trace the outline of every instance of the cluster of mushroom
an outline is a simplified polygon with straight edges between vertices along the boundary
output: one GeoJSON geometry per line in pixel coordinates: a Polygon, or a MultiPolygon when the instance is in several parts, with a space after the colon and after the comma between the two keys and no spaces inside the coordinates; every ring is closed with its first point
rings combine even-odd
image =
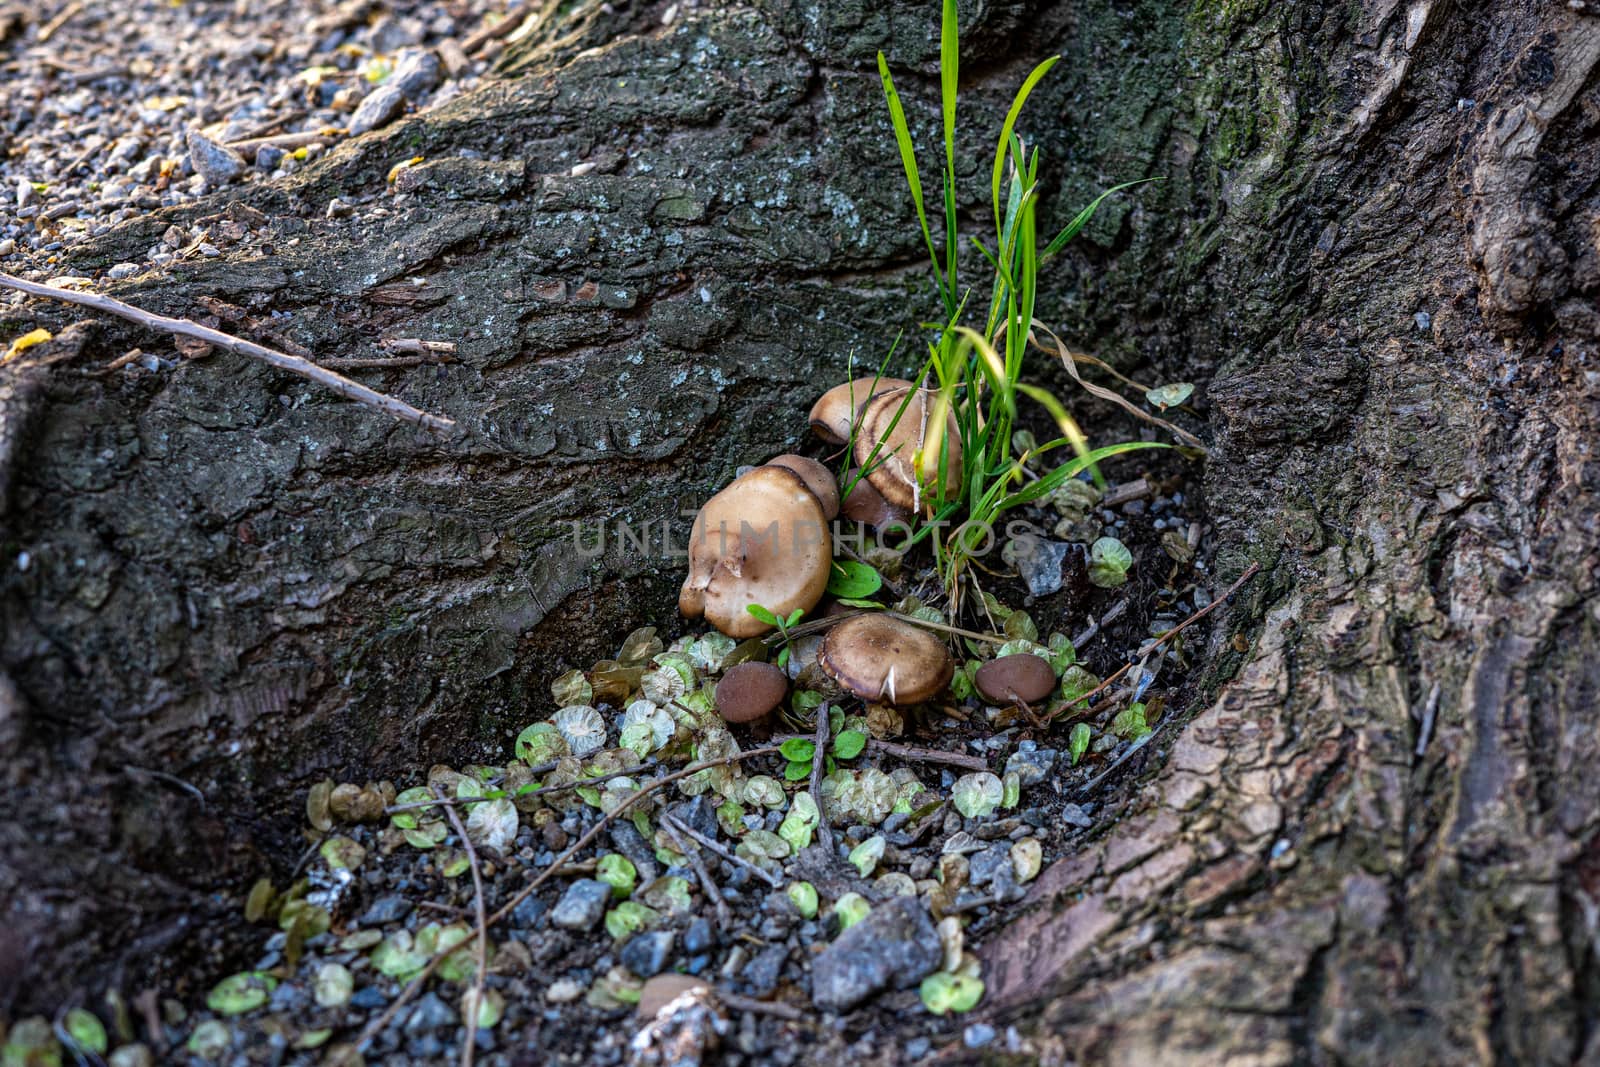
{"type": "MultiPolygon", "coordinates": [[[[705,503],[695,519],[689,543],[689,573],[680,592],[679,609],[686,618],[703,617],[725,635],[741,639],[762,636],[773,626],[748,610],[753,604],[780,618],[812,611],[824,596],[832,563],[831,523],[838,515],[876,527],[907,521],[921,509],[924,486],[942,476],[946,493],[961,484],[961,449],[951,414],[937,455],[923,455],[931,404],[927,393],[900,379],[862,378],[828,390],[814,405],[809,416],[813,431],[827,443],[852,447],[851,493],[841,504],[839,486],[831,472],[817,460],[786,454],[745,472],[705,503]]],[[[925,702],[940,694],[951,681],[955,664],[944,644],[927,631],[887,615],[872,613],[846,618],[827,633],[816,656],[819,667],[846,690],[868,702],[905,706],[925,702]]],[[[768,714],[788,693],[788,675],[772,664],[748,661],[729,670],[718,685],[715,703],[728,721],[749,722],[768,714]]],[[[1032,659],[1055,684],[1048,664],[1034,656],[997,659],[979,672],[979,690],[993,700],[1039,700],[1037,669],[1028,664],[1004,666],[1010,659],[1032,659]]]]}

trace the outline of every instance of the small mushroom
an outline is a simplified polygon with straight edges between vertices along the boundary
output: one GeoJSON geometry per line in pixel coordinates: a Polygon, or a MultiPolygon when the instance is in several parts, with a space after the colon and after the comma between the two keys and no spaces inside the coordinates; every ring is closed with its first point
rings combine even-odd
{"type": "Polygon", "coordinates": [[[902,379],[863,377],[828,390],[814,404],[810,413],[810,423],[813,431],[828,444],[840,445],[847,443],[854,423],[874,395],[898,388],[907,388],[912,384],[902,379]]]}
{"type": "Polygon", "coordinates": [[[688,619],[703,616],[725,635],[742,639],[764,634],[772,628],[748,612],[749,605],[759,605],[784,618],[798,608],[809,612],[821,598],[827,583],[831,561],[831,545],[823,506],[798,474],[784,467],[767,465],[748,471],[706,502],[693,524],[689,546],[690,571],[680,591],[679,610],[688,619]]]}
{"type": "Polygon", "coordinates": [[[1027,652],[999,657],[984,664],[975,672],[974,683],[980,694],[992,704],[1003,705],[1018,703],[1032,704],[1042,700],[1052,692],[1056,684],[1055,675],[1049,661],[1027,652]]]}
{"type": "Polygon", "coordinates": [[[715,687],[715,704],[724,720],[731,723],[748,723],[767,715],[783,700],[788,690],[788,678],[783,670],[771,664],[763,662],[744,662],[729,669],[715,687]]]}
{"type": "Polygon", "coordinates": [[[825,672],[843,687],[866,701],[903,705],[921,703],[940,693],[953,677],[954,661],[942,642],[925,631],[882,614],[872,613],[851,618],[834,627],[823,641],[817,660],[825,672]]]}
{"type": "Polygon", "coordinates": [[[840,505],[838,485],[831,471],[821,463],[811,458],[786,453],[769,460],[769,465],[781,466],[796,473],[817,498],[823,509],[825,518],[830,521],[838,515],[840,505]]]}
{"type": "MultiPolygon", "coordinates": [[[[937,481],[940,464],[939,449],[926,430],[928,392],[919,390],[907,401],[907,389],[897,389],[874,396],[863,416],[861,430],[855,439],[854,459],[865,468],[871,463],[867,478],[891,506],[914,512],[919,507],[918,484],[914,463],[915,454],[929,444],[929,454],[922,457],[921,464],[929,479],[937,481]]],[[[953,413],[947,413],[944,440],[947,452],[943,492],[947,497],[961,485],[962,456],[959,432],[953,413]]]]}
{"type": "Polygon", "coordinates": [[[842,500],[840,512],[847,519],[865,524],[881,530],[895,523],[906,523],[912,515],[910,511],[897,508],[890,504],[868,479],[855,477],[859,468],[850,471],[845,480],[845,484],[850,486],[849,494],[842,500]]]}

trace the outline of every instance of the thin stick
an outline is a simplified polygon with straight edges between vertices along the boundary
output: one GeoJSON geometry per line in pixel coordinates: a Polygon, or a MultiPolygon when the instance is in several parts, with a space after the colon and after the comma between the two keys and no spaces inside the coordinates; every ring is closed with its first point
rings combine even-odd
{"type": "Polygon", "coordinates": [[[893,757],[909,761],[937,763],[960,767],[972,771],[983,771],[988,769],[988,763],[980,757],[963,754],[909,746],[885,741],[873,740],[868,746],[874,750],[893,757]]]}
{"type": "MultiPolygon", "coordinates": [[[[646,784],[623,800],[617,807],[603,817],[502,907],[487,918],[487,924],[493,926],[510,914],[580,851],[591,843],[603,830],[616,821],[633,805],[658,789],[690,775],[707,769],[778,752],[778,746],[769,746],[693,764],[646,784]]],[[[349,1057],[368,1044],[391,1023],[401,1009],[420,989],[451,951],[447,949],[433,956],[382,1014],[369,1023],[344,1055],[333,1061],[335,1065],[349,1062],[349,1057]]]]}
{"type": "Polygon", "coordinates": [[[714,993],[715,998],[730,1009],[762,1015],[767,1015],[790,1021],[802,1021],[807,1018],[806,1014],[791,1005],[778,1002],[768,1002],[742,996],[717,989],[714,993]]]}
{"type": "Polygon", "coordinates": [[[718,842],[700,833],[672,816],[663,814],[663,823],[670,822],[676,829],[729,862],[742,867],[750,871],[774,888],[780,887],[782,883],[781,879],[728,850],[718,842]]]}
{"type": "Polygon", "coordinates": [[[456,423],[448,418],[431,414],[319,366],[309,360],[279,352],[191,321],[154,314],[101,294],[80,292],[27,281],[0,272],[0,285],[32,295],[77,305],[120,317],[155,330],[204,341],[236,353],[258,359],[280,369],[317,383],[348,399],[380,410],[395,418],[443,434],[455,433],[456,423]]]}
{"type": "Polygon", "coordinates": [[[703,890],[716,910],[718,929],[723,930],[731,930],[733,923],[733,917],[728,905],[698,849],[691,848],[679,833],[673,821],[663,820],[663,828],[678,849],[688,860],[702,886],[703,890]]]}
{"type": "Polygon", "coordinates": [[[1130,660],[1092,689],[1064,705],[1046,718],[1047,723],[1075,705],[1085,702],[1107,688],[1129,671],[1134,664],[1142,660],[1150,653],[1222,604],[1230,600],[1243,584],[1261,570],[1259,562],[1253,562],[1220,598],[1190,616],[1177,626],[1163,633],[1138,650],[1130,660]]]}
{"type": "MultiPolygon", "coordinates": [[[[445,811],[454,830],[460,838],[467,857],[474,887],[475,909],[477,928],[476,968],[474,984],[471,991],[470,1009],[474,1018],[464,1021],[464,1035],[460,1061],[461,1067],[473,1067],[477,1024],[481,1011],[487,964],[487,927],[485,902],[478,858],[465,826],[454,807],[446,806],[445,811]]],[[[443,787],[435,784],[434,791],[437,796],[444,797],[443,787]]]]}
{"type": "MultiPolygon", "coordinates": [[[[906,745],[869,738],[867,745],[869,750],[908,761],[937,763],[960,767],[978,772],[988,769],[988,764],[980,757],[906,745]]],[[[793,739],[812,739],[807,735],[792,735],[776,736],[771,739],[781,743],[793,739]]]]}
{"type": "Polygon", "coordinates": [[[73,18],[84,10],[85,4],[81,2],[75,2],[70,4],[57,16],[41,29],[36,39],[36,44],[46,44],[54,34],[73,18]]]}
{"type": "Polygon", "coordinates": [[[1098,620],[1092,621],[1084,631],[1074,637],[1072,642],[1075,649],[1080,649],[1106,626],[1119,617],[1128,607],[1130,602],[1126,599],[1122,599],[1106,611],[1098,620]]]}
{"type": "Polygon", "coordinates": [[[828,704],[823,702],[816,710],[817,724],[809,786],[810,794],[819,816],[817,829],[819,841],[830,859],[834,854],[834,843],[829,821],[824,812],[821,788],[822,770],[829,737],[830,714],[828,704]]]}

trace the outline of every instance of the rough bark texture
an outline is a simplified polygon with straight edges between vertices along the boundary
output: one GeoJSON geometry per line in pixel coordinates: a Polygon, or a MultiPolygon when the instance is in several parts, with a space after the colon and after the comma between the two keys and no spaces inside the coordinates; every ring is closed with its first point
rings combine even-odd
{"type": "MultiPolygon", "coordinates": [[[[1256,560],[1268,567],[1217,639],[1207,708],[1164,735],[1149,780],[1117,785],[1121,820],[1095,848],[1047,871],[1027,912],[985,947],[992,1015],[1018,1024],[1057,1063],[1591,1061],[1600,906],[1597,555],[1600,293],[1600,21],[1577,7],[1504,0],[1470,8],[1442,3],[1082,3],[1063,9],[1020,1],[965,10],[972,159],[1031,62],[1053,49],[1067,56],[1032,104],[1027,134],[1063,172],[1057,218],[1107,181],[1162,174],[1169,180],[1099,217],[1047,309],[1082,345],[1159,377],[1201,380],[1217,448],[1204,474],[1224,579],[1256,560]]],[[[663,31],[656,8],[582,9],[514,56],[501,83],[355,144],[300,177],[247,198],[272,221],[239,253],[118,294],[168,313],[193,313],[202,295],[237,304],[325,356],[365,356],[376,336],[444,336],[461,343],[461,365],[375,375],[372,383],[471,427],[464,441],[440,443],[225,354],[131,383],[93,373],[105,356],[150,340],[109,324],[80,327],[0,368],[0,528],[6,548],[0,723],[12,817],[0,825],[0,885],[41,1003],[109,958],[144,959],[182,940],[195,887],[229,888],[259,849],[283,856],[281,805],[322,775],[382,773],[417,757],[499,743],[547,700],[544,685],[562,663],[598,658],[634,620],[668,612],[675,570],[616,546],[594,561],[576,551],[567,522],[666,519],[745,463],[794,443],[811,393],[922,312],[917,247],[887,134],[872,53],[932,75],[934,11],[923,3],[769,3],[692,13],[663,31]],[[328,198],[380,197],[391,165],[419,154],[414,193],[377,224],[321,217],[328,198]],[[134,766],[183,776],[211,798],[204,807],[134,766]],[[167,900],[170,923],[135,933],[130,918],[167,900]]],[[[131,223],[78,265],[155,242],[170,218],[131,223]]],[[[933,80],[905,75],[913,122],[932,127],[933,80]]]]}

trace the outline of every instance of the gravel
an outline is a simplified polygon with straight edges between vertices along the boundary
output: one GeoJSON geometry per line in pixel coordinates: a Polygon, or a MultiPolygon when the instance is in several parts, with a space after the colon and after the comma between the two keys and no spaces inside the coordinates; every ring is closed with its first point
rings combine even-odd
{"type": "MultiPolygon", "coordinates": [[[[19,8],[22,23],[0,47],[0,270],[49,277],[58,253],[127,219],[190,200],[210,190],[271,179],[303,166],[340,141],[391,122],[408,110],[431,107],[476,86],[505,42],[477,31],[506,15],[511,0],[386,0],[381,4],[335,0],[258,0],[230,3],[176,3],[164,0],[80,4],[49,0],[19,8]],[[261,137],[279,137],[287,144],[255,146],[261,137]],[[65,15],[46,41],[42,31],[65,15]],[[470,43],[476,48],[460,63],[461,49],[470,43]],[[439,55],[455,56],[448,70],[439,55]]],[[[158,245],[138,264],[116,264],[118,279],[168,265],[180,256],[158,245]]]]}

